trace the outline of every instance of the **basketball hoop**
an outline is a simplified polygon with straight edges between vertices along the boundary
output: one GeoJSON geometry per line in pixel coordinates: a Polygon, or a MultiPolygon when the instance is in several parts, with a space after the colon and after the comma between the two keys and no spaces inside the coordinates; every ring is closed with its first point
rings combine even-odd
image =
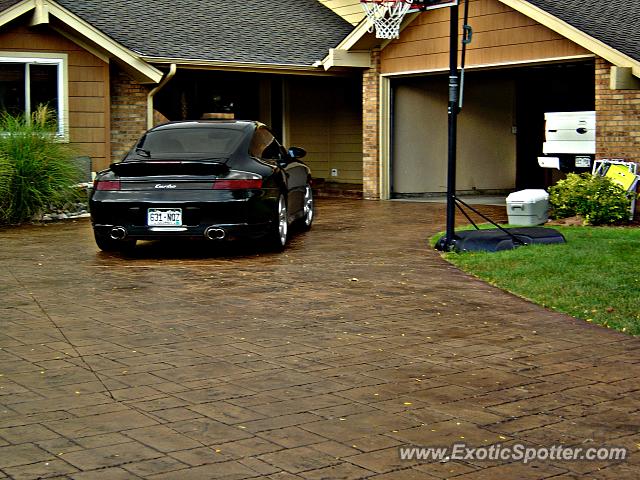
{"type": "Polygon", "coordinates": [[[399,38],[400,26],[403,19],[413,4],[413,0],[361,0],[361,4],[371,25],[368,31],[373,32],[375,28],[376,37],[382,39],[388,39],[399,38]]]}
{"type": "Polygon", "coordinates": [[[369,31],[372,32],[375,30],[376,37],[380,39],[392,39],[399,38],[400,28],[405,15],[411,11],[422,11],[445,7],[453,6],[459,4],[458,0],[360,0],[362,6],[371,25],[369,31]]]}

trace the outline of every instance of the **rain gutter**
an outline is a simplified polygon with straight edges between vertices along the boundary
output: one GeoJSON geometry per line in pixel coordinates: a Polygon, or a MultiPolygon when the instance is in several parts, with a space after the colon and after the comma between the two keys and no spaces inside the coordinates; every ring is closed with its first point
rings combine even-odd
{"type": "Polygon", "coordinates": [[[158,85],[149,92],[147,98],[147,128],[150,129],[154,126],[153,114],[154,112],[154,97],[174,76],[177,70],[177,66],[175,63],[171,63],[169,71],[158,85]]]}

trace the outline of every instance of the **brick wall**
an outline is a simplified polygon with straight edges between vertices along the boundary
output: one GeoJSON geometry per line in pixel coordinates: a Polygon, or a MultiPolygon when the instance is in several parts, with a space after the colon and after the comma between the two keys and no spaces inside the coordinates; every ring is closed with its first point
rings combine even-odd
{"type": "Polygon", "coordinates": [[[363,73],[363,197],[366,199],[380,199],[380,187],[379,182],[380,176],[379,153],[379,140],[380,124],[379,120],[380,98],[379,86],[380,84],[380,49],[374,49],[371,53],[371,67],[363,73]]]}
{"type": "Polygon", "coordinates": [[[605,60],[598,57],[596,61],[596,78],[597,146],[596,158],[620,158],[631,161],[640,162],[640,90],[610,90],[609,86],[610,78],[610,69],[612,65],[605,60]]]}
{"type": "Polygon", "coordinates": [[[120,159],[130,150],[132,146],[147,129],[147,99],[148,89],[134,80],[126,73],[114,66],[111,70],[111,151],[112,161],[120,159]]]}
{"type": "MultiPolygon", "coordinates": [[[[596,139],[596,158],[618,158],[630,161],[640,162],[640,90],[610,90],[610,73],[612,65],[601,57],[596,57],[596,114],[597,118],[596,139]]],[[[636,219],[640,219],[640,211],[636,210],[636,219]]]]}

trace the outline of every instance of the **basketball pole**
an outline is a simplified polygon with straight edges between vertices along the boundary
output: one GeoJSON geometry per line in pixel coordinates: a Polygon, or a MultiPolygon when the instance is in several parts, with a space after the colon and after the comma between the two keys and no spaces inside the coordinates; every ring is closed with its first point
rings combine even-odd
{"type": "Polygon", "coordinates": [[[456,182],[457,142],[457,119],[459,111],[460,79],[458,68],[458,39],[459,17],[459,8],[457,4],[450,7],[450,62],[449,85],[448,122],[448,162],[447,185],[446,230],[443,246],[444,251],[449,251],[455,238],[456,182]]]}

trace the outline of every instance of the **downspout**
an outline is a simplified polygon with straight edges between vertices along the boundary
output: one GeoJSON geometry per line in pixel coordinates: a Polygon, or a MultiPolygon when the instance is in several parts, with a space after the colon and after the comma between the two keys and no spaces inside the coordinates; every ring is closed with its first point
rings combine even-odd
{"type": "Polygon", "coordinates": [[[172,79],[175,74],[177,70],[177,65],[172,63],[170,67],[169,71],[159,84],[148,93],[147,102],[147,129],[151,129],[154,125],[153,117],[154,107],[154,96],[172,79]]]}

